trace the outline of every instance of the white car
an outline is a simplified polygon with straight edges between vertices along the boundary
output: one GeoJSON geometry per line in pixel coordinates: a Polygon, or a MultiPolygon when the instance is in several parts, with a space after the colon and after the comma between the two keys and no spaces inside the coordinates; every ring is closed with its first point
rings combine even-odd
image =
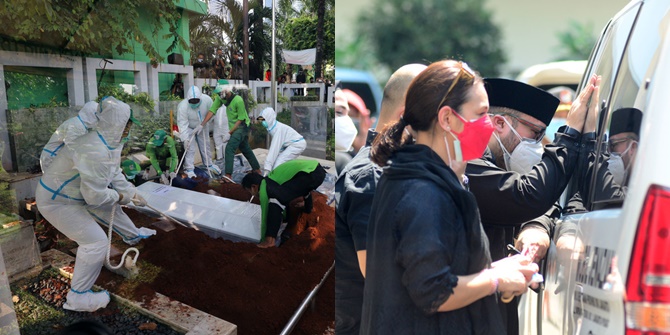
{"type": "MultiPolygon", "coordinates": [[[[555,229],[560,232],[567,227],[573,227],[573,234],[562,235],[570,244],[561,248],[552,245],[544,265],[545,288],[541,293],[529,292],[525,294],[519,307],[521,334],[587,334],[592,335],[670,334],[670,142],[670,0],[632,0],[606,26],[591,56],[580,88],[593,73],[603,76],[599,104],[605,116],[598,126],[596,158],[604,154],[612,112],[620,108],[633,107],[642,111],[639,146],[624,196],[612,198],[603,196],[604,181],[596,175],[585,182],[587,194],[582,194],[586,212],[561,216],[555,229]]],[[[572,194],[575,190],[580,171],[575,171],[567,193],[572,194]]],[[[561,236],[557,232],[551,242],[556,242],[561,236]]]]}

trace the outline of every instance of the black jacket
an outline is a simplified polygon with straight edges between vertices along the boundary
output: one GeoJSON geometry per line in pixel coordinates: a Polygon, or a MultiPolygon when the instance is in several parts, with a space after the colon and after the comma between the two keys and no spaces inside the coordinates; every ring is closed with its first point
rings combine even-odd
{"type": "Polygon", "coordinates": [[[577,164],[580,152],[580,135],[574,133],[568,134],[564,132],[566,128],[562,126],[556,134],[554,143],[545,146],[541,162],[533,167],[532,171],[524,175],[499,168],[494,163],[494,158],[489,150],[482,158],[468,162],[466,172],[469,179],[470,190],[476,197],[484,228],[490,242],[492,260],[495,261],[507,256],[506,244],[512,243],[515,233],[515,228],[546,213],[559,198],[566,186],[577,164]]]}
{"type": "Polygon", "coordinates": [[[421,145],[406,145],[391,157],[391,165],[386,167],[379,181],[373,202],[367,236],[367,266],[361,327],[361,334],[501,334],[502,325],[495,295],[485,297],[463,308],[448,312],[437,312],[438,307],[451,296],[459,276],[477,273],[490,265],[490,259],[487,241],[482,229],[474,197],[461,186],[457,177],[453,172],[431,148],[421,145]]]}

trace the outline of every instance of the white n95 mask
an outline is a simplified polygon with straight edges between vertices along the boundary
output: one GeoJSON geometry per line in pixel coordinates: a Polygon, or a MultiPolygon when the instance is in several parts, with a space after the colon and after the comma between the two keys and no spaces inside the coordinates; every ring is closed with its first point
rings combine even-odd
{"type": "Polygon", "coordinates": [[[608,169],[612,177],[614,182],[619,185],[623,185],[625,177],[626,171],[622,157],[618,154],[612,153],[608,160],[608,169]]]}
{"type": "Polygon", "coordinates": [[[335,151],[347,151],[350,149],[353,142],[357,134],[357,130],[352,120],[349,116],[340,116],[335,118],[335,151]]]}
{"type": "Polygon", "coordinates": [[[497,134],[495,134],[497,140],[503,152],[505,164],[508,171],[513,171],[522,174],[526,174],[532,171],[533,167],[541,162],[544,149],[541,141],[536,141],[532,139],[528,139],[521,137],[518,133],[509,123],[506,118],[504,119],[514,134],[519,138],[520,142],[515,148],[511,154],[507,150],[500,140],[497,134]]]}
{"type": "Polygon", "coordinates": [[[526,139],[523,139],[512,152],[508,159],[509,160],[508,165],[511,170],[522,174],[526,174],[530,172],[534,166],[541,162],[544,150],[541,142],[530,141],[526,139]]]}
{"type": "Polygon", "coordinates": [[[630,141],[626,149],[622,153],[612,152],[608,160],[608,170],[612,175],[613,181],[619,185],[623,186],[627,176],[628,172],[628,167],[625,166],[622,156],[628,153],[634,143],[638,143],[635,141],[630,141]]]}

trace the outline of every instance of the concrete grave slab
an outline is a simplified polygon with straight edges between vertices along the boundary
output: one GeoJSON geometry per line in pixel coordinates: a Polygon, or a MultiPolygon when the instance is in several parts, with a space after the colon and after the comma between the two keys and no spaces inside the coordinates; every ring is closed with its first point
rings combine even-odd
{"type": "MultiPolygon", "coordinates": [[[[110,293],[114,299],[118,302],[135,309],[139,312],[155,319],[167,325],[180,332],[184,332],[188,335],[223,334],[224,335],[237,335],[237,326],[229,322],[216,317],[158,293],[146,304],[119,296],[113,293],[110,293]]],[[[43,252],[42,257],[44,263],[59,269],[60,273],[70,278],[72,274],[68,272],[66,268],[74,261],[73,257],[54,249],[43,252]]],[[[94,286],[99,289],[103,289],[102,287],[94,286]]]]}
{"type": "Polygon", "coordinates": [[[5,269],[10,282],[14,281],[34,273],[39,273],[42,269],[42,264],[39,251],[39,247],[33,229],[32,223],[27,221],[21,221],[17,224],[11,225],[0,230],[0,246],[2,249],[2,255],[4,259],[5,269]]]}
{"type": "Polygon", "coordinates": [[[11,292],[2,252],[0,252],[0,334],[20,335],[19,327],[13,305],[12,298],[12,292],[11,292]]]}

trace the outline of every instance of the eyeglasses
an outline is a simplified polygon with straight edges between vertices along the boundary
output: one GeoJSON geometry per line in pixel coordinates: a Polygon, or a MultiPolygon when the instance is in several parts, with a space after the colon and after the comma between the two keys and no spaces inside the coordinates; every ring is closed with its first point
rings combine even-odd
{"type": "Polygon", "coordinates": [[[614,140],[610,140],[608,146],[610,154],[616,152],[615,149],[619,144],[624,143],[631,140],[635,140],[635,138],[627,136],[623,138],[614,140]]]}
{"type": "Polygon", "coordinates": [[[531,131],[535,133],[535,136],[532,138],[537,142],[541,141],[544,137],[545,136],[546,128],[532,123],[518,116],[511,114],[507,113],[503,113],[502,115],[506,115],[512,117],[518,121],[520,123],[528,127],[531,131]]]}
{"type": "Polygon", "coordinates": [[[473,82],[475,78],[475,72],[465,63],[459,60],[458,65],[460,69],[458,74],[453,80],[446,93],[441,101],[438,105],[438,110],[440,109],[453,89],[463,76],[470,78],[473,82]]]}

